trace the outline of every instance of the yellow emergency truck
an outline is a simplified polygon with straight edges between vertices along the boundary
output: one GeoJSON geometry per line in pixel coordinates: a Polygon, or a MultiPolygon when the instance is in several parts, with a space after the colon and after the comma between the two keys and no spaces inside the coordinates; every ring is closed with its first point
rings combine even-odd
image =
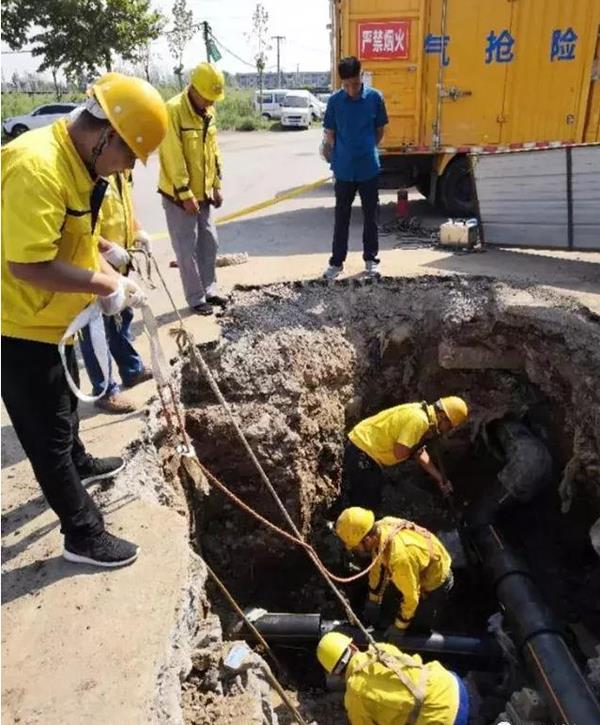
{"type": "Polygon", "coordinates": [[[600,141],[600,0],[331,0],[332,78],[337,78],[336,64],[341,57],[355,54],[363,64],[364,82],[383,92],[390,120],[382,145],[382,186],[417,186],[421,192],[457,216],[474,212],[474,195],[467,153],[479,150],[488,151],[600,141]]]}

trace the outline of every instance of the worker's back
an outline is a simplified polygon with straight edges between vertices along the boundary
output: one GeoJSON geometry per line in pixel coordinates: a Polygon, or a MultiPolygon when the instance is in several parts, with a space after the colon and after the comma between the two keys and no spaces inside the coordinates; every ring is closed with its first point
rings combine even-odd
{"type": "MultiPolygon", "coordinates": [[[[367,722],[373,722],[379,725],[405,725],[415,705],[415,698],[409,689],[389,667],[378,661],[375,653],[371,649],[367,652],[361,652],[354,655],[347,667],[345,705],[351,725],[362,725],[367,722]]],[[[379,643],[378,647],[391,657],[416,689],[426,677],[424,701],[414,725],[452,725],[456,719],[459,703],[459,687],[457,678],[436,661],[423,665],[421,658],[416,655],[409,657],[393,645],[379,643]]]]}
{"type": "MultiPolygon", "coordinates": [[[[422,589],[426,591],[432,591],[446,580],[451,566],[451,557],[439,539],[433,533],[407,522],[403,525],[403,520],[393,517],[385,517],[376,523],[381,542],[390,541],[381,560],[382,565],[391,573],[393,579],[395,569],[410,568],[419,582],[422,589]]],[[[373,570],[373,581],[377,575],[375,566],[373,570]]]]}
{"type": "Polygon", "coordinates": [[[393,465],[399,462],[394,453],[394,443],[399,443],[412,450],[416,449],[421,443],[430,426],[429,419],[421,403],[406,403],[382,411],[358,423],[349,434],[349,439],[359,448],[381,465],[393,465]]]}

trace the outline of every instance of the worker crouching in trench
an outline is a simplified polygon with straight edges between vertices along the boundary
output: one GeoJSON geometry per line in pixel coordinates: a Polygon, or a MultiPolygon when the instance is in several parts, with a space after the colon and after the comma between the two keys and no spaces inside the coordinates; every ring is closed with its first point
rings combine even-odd
{"type": "Polygon", "coordinates": [[[436,536],[424,528],[412,522],[393,517],[385,517],[377,521],[372,511],[358,507],[352,507],[343,511],[338,518],[335,527],[336,534],[348,550],[362,557],[367,557],[374,562],[369,572],[369,598],[362,617],[364,622],[381,628],[389,624],[381,606],[391,581],[395,595],[395,604],[399,602],[393,623],[387,630],[385,636],[387,640],[400,641],[405,630],[412,625],[412,629],[430,630],[435,624],[444,601],[453,584],[452,562],[450,555],[436,536]]]}
{"type": "Polygon", "coordinates": [[[317,658],[328,674],[345,678],[344,704],[350,725],[467,725],[469,718],[469,696],[464,682],[454,673],[446,670],[437,660],[424,664],[418,655],[409,656],[390,643],[377,643],[375,647],[371,645],[366,652],[359,651],[350,637],[339,632],[328,632],[320,641],[317,650],[317,658]]]}

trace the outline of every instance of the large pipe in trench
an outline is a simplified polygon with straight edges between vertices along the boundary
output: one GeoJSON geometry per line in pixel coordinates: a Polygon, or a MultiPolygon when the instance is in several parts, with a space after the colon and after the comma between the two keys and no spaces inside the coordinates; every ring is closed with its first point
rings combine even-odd
{"type": "Polygon", "coordinates": [[[565,642],[561,628],[550,610],[544,602],[527,568],[505,544],[494,527],[489,524],[471,531],[471,536],[494,586],[497,598],[504,609],[526,663],[539,688],[543,692],[555,722],[561,725],[600,725],[600,706],[565,642]]]}
{"type": "MultiPolygon", "coordinates": [[[[347,622],[332,620],[324,620],[319,613],[265,613],[253,621],[254,626],[270,644],[305,644],[315,647],[320,638],[330,630],[342,631],[352,637],[359,646],[367,643],[364,637],[358,628],[350,626],[347,622]]],[[[478,638],[468,636],[439,634],[423,635],[407,633],[403,636],[402,645],[403,651],[441,657],[447,656],[494,667],[502,662],[502,651],[493,637],[478,638]]]]}

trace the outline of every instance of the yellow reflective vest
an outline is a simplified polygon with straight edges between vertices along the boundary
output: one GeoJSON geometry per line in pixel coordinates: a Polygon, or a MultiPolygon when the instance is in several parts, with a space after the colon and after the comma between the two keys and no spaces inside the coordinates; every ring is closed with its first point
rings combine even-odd
{"type": "MultiPolygon", "coordinates": [[[[415,707],[415,697],[411,691],[388,666],[379,661],[371,647],[368,652],[360,652],[353,655],[346,669],[346,689],[344,703],[351,725],[406,725],[415,707]]],[[[455,721],[459,705],[459,689],[456,677],[435,660],[424,665],[419,655],[407,656],[392,644],[378,642],[378,647],[395,660],[404,678],[408,678],[416,688],[425,680],[424,697],[414,725],[452,725],[455,721]]]]}
{"type": "Polygon", "coordinates": [[[214,111],[208,108],[202,116],[192,108],[187,89],[167,102],[168,118],[168,126],[167,133],[159,149],[160,166],[159,191],[173,201],[180,202],[193,197],[201,202],[213,198],[213,189],[221,189],[221,175],[222,163],[218,142],[214,111]]]}
{"type": "Polygon", "coordinates": [[[375,524],[380,537],[380,546],[384,546],[384,553],[369,573],[369,600],[380,603],[390,580],[403,597],[395,623],[399,629],[406,629],[414,616],[422,594],[432,592],[444,583],[448,577],[451,566],[451,557],[439,539],[430,532],[417,526],[416,530],[402,527],[402,520],[394,517],[385,517],[375,524]]]}
{"type": "Polygon", "coordinates": [[[1,255],[2,277],[2,335],[55,344],[60,341],[68,325],[95,297],[90,293],[53,292],[39,288],[17,278],[12,274],[9,263],[35,263],[59,260],[92,271],[100,270],[98,244],[101,214],[92,230],[92,194],[95,184],[74,146],[68,133],[66,120],[60,120],[52,125],[28,132],[2,147],[2,248],[1,255]]]}

